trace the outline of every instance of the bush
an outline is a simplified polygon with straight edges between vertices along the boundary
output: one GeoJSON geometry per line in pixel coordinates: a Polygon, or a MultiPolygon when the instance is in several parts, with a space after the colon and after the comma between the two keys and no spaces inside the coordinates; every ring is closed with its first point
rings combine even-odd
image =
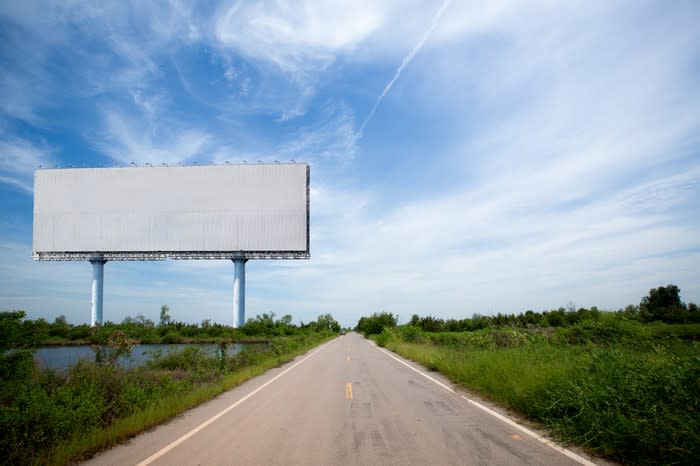
{"type": "Polygon", "coordinates": [[[381,333],[376,336],[375,340],[380,347],[386,347],[389,342],[396,339],[396,335],[388,328],[384,328],[381,333]]]}
{"type": "Polygon", "coordinates": [[[182,337],[178,332],[174,330],[169,330],[162,338],[162,343],[167,344],[174,344],[182,342],[183,338],[182,337]]]}
{"type": "Polygon", "coordinates": [[[381,313],[375,313],[369,317],[362,317],[358,322],[356,330],[366,335],[377,335],[381,333],[384,328],[394,328],[397,324],[397,318],[390,313],[383,312],[381,313]]]}
{"type": "Polygon", "coordinates": [[[419,329],[413,326],[409,325],[408,326],[404,326],[400,328],[400,334],[402,339],[407,342],[414,343],[421,343],[425,341],[423,334],[419,329]]]}
{"type": "Polygon", "coordinates": [[[153,369],[158,369],[175,370],[179,369],[187,372],[194,371],[200,371],[210,369],[216,368],[216,360],[210,356],[198,347],[187,347],[180,351],[157,355],[152,359],[146,362],[146,367],[153,369]]]}
{"type": "Polygon", "coordinates": [[[620,343],[628,341],[630,344],[639,345],[650,339],[650,334],[646,327],[639,323],[619,318],[616,316],[599,321],[585,321],[567,328],[563,328],[557,329],[557,334],[564,342],[577,345],[596,344],[605,344],[620,343]]]}
{"type": "Polygon", "coordinates": [[[683,463],[700,456],[700,420],[697,415],[687,415],[700,412],[700,402],[696,395],[700,378],[700,365],[695,358],[681,358],[664,348],[658,348],[652,358],[641,357],[636,352],[617,348],[599,348],[592,351],[590,364],[579,368],[575,377],[550,382],[547,391],[537,404],[537,417],[550,426],[561,436],[592,447],[604,455],[628,462],[650,462],[668,464],[683,463]]]}

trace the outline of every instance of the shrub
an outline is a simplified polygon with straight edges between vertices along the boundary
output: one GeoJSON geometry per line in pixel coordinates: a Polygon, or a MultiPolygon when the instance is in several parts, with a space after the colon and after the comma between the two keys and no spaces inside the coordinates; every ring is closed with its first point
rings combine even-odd
{"type": "Polygon", "coordinates": [[[169,330],[162,338],[162,343],[167,344],[174,344],[179,343],[182,341],[182,337],[178,332],[174,330],[169,330]]]}
{"type": "Polygon", "coordinates": [[[375,313],[369,317],[362,317],[358,322],[356,330],[366,335],[377,335],[381,333],[384,328],[394,328],[397,324],[397,318],[391,313],[384,312],[380,313],[375,313]]]}
{"type": "Polygon", "coordinates": [[[668,464],[688,462],[691,457],[700,455],[700,418],[687,414],[700,412],[700,403],[696,395],[700,378],[700,365],[695,358],[681,358],[664,348],[659,348],[652,357],[641,356],[634,351],[617,348],[597,348],[592,352],[590,364],[579,368],[575,377],[550,382],[546,396],[539,400],[537,417],[554,428],[555,432],[578,443],[589,445],[604,455],[629,462],[645,461],[668,464]]]}
{"type": "Polygon", "coordinates": [[[384,328],[381,333],[376,336],[375,340],[379,346],[385,347],[391,341],[395,340],[396,338],[395,334],[388,328],[384,328]]]}
{"type": "Polygon", "coordinates": [[[421,343],[425,341],[423,334],[419,329],[413,326],[409,325],[400,328],[401,337],[404,341],[412,343],[421,343]]]}

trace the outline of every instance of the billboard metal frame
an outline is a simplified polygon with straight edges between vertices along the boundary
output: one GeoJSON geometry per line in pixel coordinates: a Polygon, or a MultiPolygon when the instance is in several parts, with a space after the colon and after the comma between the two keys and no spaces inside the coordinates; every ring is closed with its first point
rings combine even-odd
{"type": "Polygon", "coordinates": [[[310,251],[305,251],[219,251],[181,251],[177,252],[163,251],[147,252],[131,251],[109,252],[36,252],[32,253],[32,259],[39,261],[78,261],[89,260],[124,261],[160,261],[168,259],[181,260],[221,260],[248,259],[310,259],[310,251]]]}

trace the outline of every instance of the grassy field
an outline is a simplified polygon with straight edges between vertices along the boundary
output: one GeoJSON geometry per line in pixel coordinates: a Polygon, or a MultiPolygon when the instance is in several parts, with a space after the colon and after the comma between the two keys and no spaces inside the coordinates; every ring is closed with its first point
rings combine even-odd
{"type": "Polygon", "coordinates": [[[508,407],[545,426],[560,440],[580,445],[594,453],[629,464],[696,464],[700,458],[700,372],[700,325],[642,324],[611,316],[595,322],[584,322],[564,328],[491,328],[469,332],[423,332],[411,325],[388,329],[373,337],[382,346],[446,375],[454,382],[508,407]]]}
{"type": "Polygon", "coordinates": [[[128,369],[109,363],[110,355],[101,363],[81,361],[64,373],[38,369],[34,366],[30,351],[17,351],[3,358],[3,377],[0,381],[0,454],[5,464],[65,464],[82,459],[175,416],[305,352],[338,334],[330,331],[306,331],[290,336],[270,338],[270,344],[247,350],[235,355],[213,357],[196,348],[189,348],[178,353],[156,356],[143,367],[128,369]]]}

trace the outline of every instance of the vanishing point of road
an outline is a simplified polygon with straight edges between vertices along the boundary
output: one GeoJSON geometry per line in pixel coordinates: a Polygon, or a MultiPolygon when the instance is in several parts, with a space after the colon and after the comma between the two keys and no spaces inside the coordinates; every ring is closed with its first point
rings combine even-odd
{"type": "Polygon", "coordinates": [[[355,332],[335,339],[190,411],[179,417],[93,458],[88,464],[219,465],[564,465],[592,464],[589,460],[554,444],[457,391],[443,378],[376,346],[355,332]]]}

